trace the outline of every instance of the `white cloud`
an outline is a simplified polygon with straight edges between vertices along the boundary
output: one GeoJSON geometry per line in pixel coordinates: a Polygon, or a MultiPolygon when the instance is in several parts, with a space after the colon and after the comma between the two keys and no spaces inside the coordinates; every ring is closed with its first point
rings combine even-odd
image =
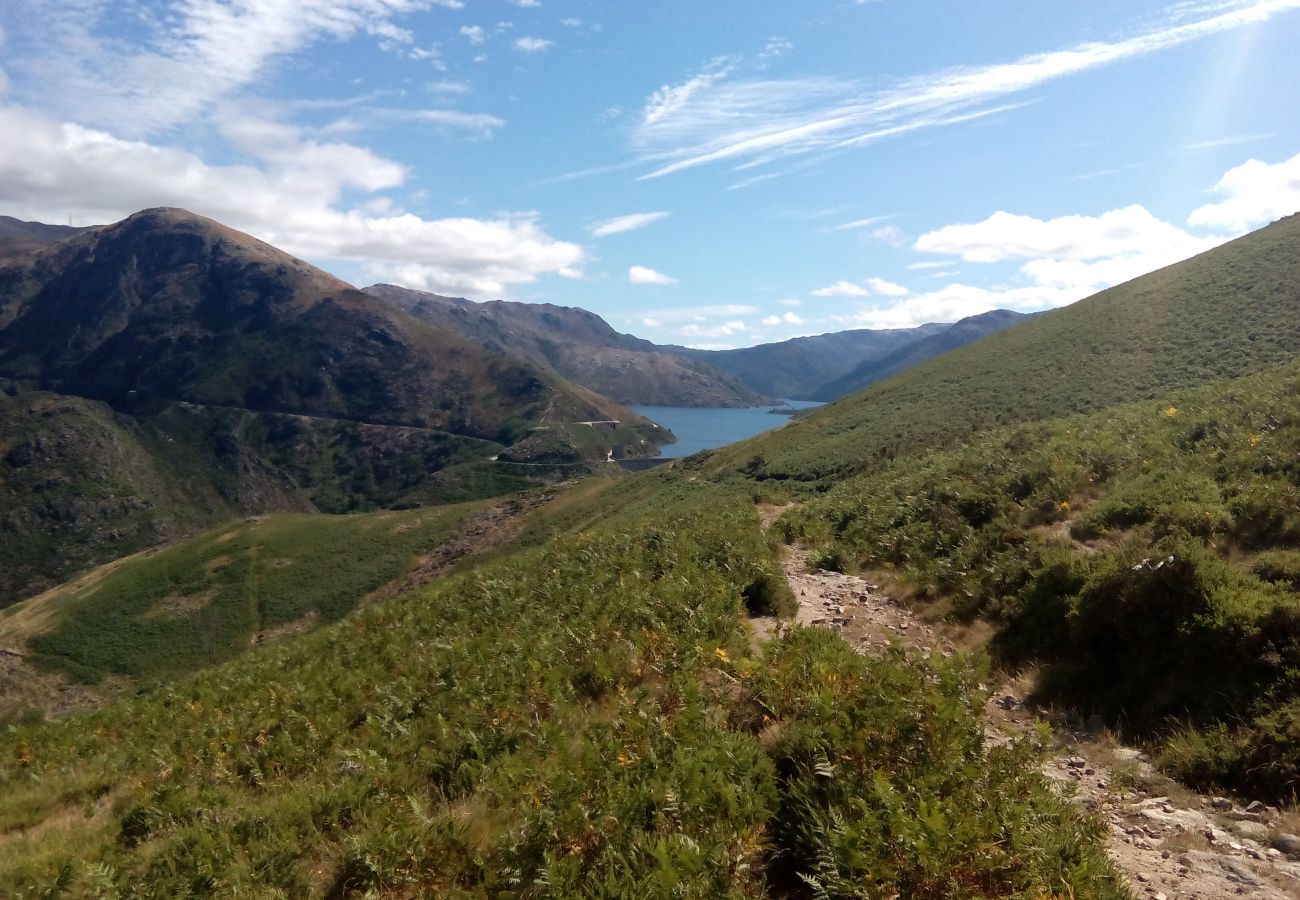
{"type": "Polygon", "coordinates": [[[647,316],[640,319],[640,323],[646,327],[657,328],[662,327],[663,322],[653,317],[647,316]]]}
{"type": "Polygon", "coordinates": [[[894,297],[906,296],[909,292],[907,288],[897,284],[878,277],[868,278],[866,283],[871,292],[879,296],[894,297]]]}
{"type": "MultiPolygon", "coordinates": [[[[924,234],[915,243],[915,250],[951,255],[976,264],[1019,262],[1016,283],[987,288],[957,283],[892,304],[861,310],[852,319],[869,327],[897,327],[929,321],[949,321],[997,308],[1027,311],[1059,307],[1210,249],[1229,239],[1229,234],[1196,235],[1157,218],[1141,206],[1134,205],[1093,216],[1071,215],[1046,220],[1000,211],[977,223],[952,225],[924,234]]],[[[1257,177],[1249,176],[1239,183],[1230,177],[1251,165],[1235,168],[1220,181],[1220,190],[1253,212],[1243,218],[1229,211],[1219,216],[1206,206],[1192,215],[1193,222],[1234,228],[1245,223],[1256,224],[1268,216],[1264,210],[1274,198],[1286,192],[1288,164],[1300,165],[1300,156],[1257,177]]],[[[950,277],[958,273],[944,270],[927,277],[950,277]]],[[[935,262],[930,267],[943,267],[947,263],[935,262]]]]}
{"type": "Polygon", "coordinates": [[[531,54],[546,50],[554,46],[554,41],[535,37],[522,37],[514,41],[513,47],[518,51],[531,54]]]}
{"type": "Polygon", "coordinates": [[[1085,260],[1156,252],[1193,253],[1212,245],[1156,217],[1138,204],[1094,216],[1070,215],[1047,220],[1000,211],[979,223],[948,226],[921,236],[915,243],[915,250],[958,256],[968,262],[986,263],[1017,259],[1053,258],[1067,260],[1085,260]]]}
{"type": "Polygon", "coordinates": [[[484,43],[486,39],[486,34],[485,29],[481,26],[475,25],[473,26],[461,26],[458,33],[465,37],[471,45],[480,45],[484,43]]]}
{"type": "Polygon", "coordinates": [[[514,5],[521,8],[540,8],[543,4],[538,0],[510,0],[514,5]]]}
{"type": "Polygon", "coordinates": [[[389,110],[383,112],[391,114],[393,118],[398,118],[429,123],[442,127],[474,132],[482,136],[490,136],[494,130],[504,127],[506,122],[497,116],[483,113],[467,113],[454,110],[432,109],[420,110],[389,110]]]}
{"type": "Polygon", "coordinates": [[[962,284],[953,284],[939,290],[833,317],[837,321],[853,327],[878,329],[914,327],[925,323],[954,322],[967,317],[1000,308],[1014,308],[1024,311],[1044,309],[1062,305],[1066,302],[1058,293],[1036,288],[1027,288],[1012,290],[993,290],[962,284]]]}
{"type": "Polygon", "coordinates": [[[794,325],[800,325],[804,324],[804,320],[796,314],[792,312],[787,312],[781,315],[771,315],[762,319],[762,324],[768,326],[775,326],[783,324],[794,325]]]}
{"type": "Polygon", "coordinates": [[[414,36],[411,30],[400,28],[387,19],[366,25],[366,33],[382,38],[388,41],[404,44],[411,44],[414,40],[414,36]]]}
{"type": "Polygon", "coordinates": [[[714,338],[731,336],[748,330],[744,322],[740,320],[733,320],[715,325],[690,324],[678,329],[678,333],[685,337],[698,338],[714,338]]]}
{"type": "Polygon", "coordinates": [[[844,280],[840,280],[834,284],[811,292],[812,296],[821,297],[864,297],[869,296],[869,290],[857,284],[844,280]]]}
{"type": "Polygon", "coordinates": [[[901,248],[907,244],[907,238],[903,231],[896,226],[890,225],[877,228],[870,232],[870,237],[887,245],[894,248],[901,248]]]}
{"type": "Polygon", "coordinates": [[[1288,160],[1271,165],[1254,159],[1232,169],[1223,175],[1213,190],[1224,198],[1194,210],[1188,224],[1240,232],[1290,214],[1300,211],[1300,153],[1288,160]]]}
{"type": "Polygon", "coordinates": [[[633,265],[628,269],[628,282],[635,285],[674,285],[678,283],[676,279],[647,267],[633,265]]]}
{"type": "Polygon", "coordinates": [[[442,292],[494,297],[548,274],[574,276],[585,259],[583,247],[551,238],[531,214],[504,214],[492,219],[452,218],[426,219],[396,210],[379,192],[403,184],[405,168],[358,146],[308,141],[290,127],[249,121],[222,123],[228,138],[258,160],[257,164],[213,166],[186,151],[118,138],[105,132],[59,122],[20,107],[0,107],[0,188],[0,208],[21,218],[55,222],[70,215],[79,223],[111,222],[149,206],[177,206],[211,217],[316,262],[343,261],[359,265],[373,278],[442,292]],[[368,194],[364,203],[348,206],[344,201],[352,190],[368,194]]]}
{"type": "Polygon", "coordinates": [[[1005,63],[948,69],[905,80],[884,89],[859,81],[807,78],[781,79],[748,78],[727,80],[738,67],[737,60],[718,61],[680,86],[662,88],[649,99],[640,127],[633,133],[633,148],[640,162],[654,166],[643,178],[660,177],[710,163],[728,161],[747,168],[795,154],[816,153],[861,146],[918,129],[956,124],[1011,109],[1006,99],[1049,82],[1128,59],[1165,50],[1226,31],[1265,21],[1300,8],[1300,0],[1243,0],[1196,11],[1203,18],[1164,23],[1140,34],[1107,42],[1097,41],[1030,55],[1005,63]]]}
{"type": "Polygon", "coordinates": [[[666,211],[654,211],[656,212],[638,213],[611,218],[599,221],[590,226],[588,230],[591,235],[597,238],[641,229],[672,214],[666,211]]]}
{"type": "Polygon", "coordinates": [[[688,307],[676,307],[645,311],[639,315],[651,317],[661,324],[677,324],[685,322],[701,323],[712,319],[729,318],[751,315],[759,311],[754,305],[734,304],[719,304],[688,307]]]}
{"type": "Polygon", "coordinates": [[[787,298],[780,301],[781,304],[788,307],[799,307],[803,305],[802,300],[795,298],[787,298]]]}
{"type": "Polygon", "coordinates": [[[428,83],[425,88],[433,94],[448,95],[466,95],[472,92],[472,87],[469,83],[447,80],[441,80],[428,83]]]}

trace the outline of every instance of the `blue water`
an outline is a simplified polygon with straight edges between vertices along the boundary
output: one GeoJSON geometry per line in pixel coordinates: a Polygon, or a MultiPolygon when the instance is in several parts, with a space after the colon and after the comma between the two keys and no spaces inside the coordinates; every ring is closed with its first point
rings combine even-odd
{"type": "MultiPolygon", "coordinates": [[[[664,457],[685,457],[701,451],[724,446],[772,429],[789,422],[789,416],[769,414],[773,406],[763,406],[751,408],[699,408],[652,406],[631,406],[635,411],[673,432],[678,439],[677,443],[663,445],[661,449],[664,457]]],[[[822,404],[811,401],[779,401],[775,406],[797,409],[813,408],[822,404]]]]}

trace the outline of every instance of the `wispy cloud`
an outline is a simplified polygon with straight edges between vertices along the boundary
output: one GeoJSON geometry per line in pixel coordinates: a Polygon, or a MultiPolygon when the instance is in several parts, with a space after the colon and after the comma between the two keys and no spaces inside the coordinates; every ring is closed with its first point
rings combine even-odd
{"type": "Polygon", "coordinates": [[[1243,0],[1167,10],[1164,21],[1136,35],[1107,42],[1090,42],[993,65],[947,69],[898,82],[883,91],[853,80],[822,78],[765,79],[731,77],[741,68],[737,59],[715,60],[681,85],[662,87],[651,96],[633,136],[633,150],[641,164],[653,167],[640,178],[657,178],[712,163],[729,162],[741,169],[793,155],[817,153],[856,147],[916,130],[963,123],[1015,108],[1007,99],[1056,80],[1138,56],[1151,54],[1222,32],[1262,22],[1300,7],[1300,0],[1243,0]]]}
{"type": "Polygon", "coordinates": [[[587,229],[591,235],[598,238],[640,229],[671,215],[669,211],[656,211],[652,212],[631,214],[598,221],[587,229]]]}
{"type": "Polygon", "coordinates": [[[1259,142],[1274,137],[1273,133],[1262,133],[1264,134],[1233,135],[1199,141],[1186,144],[1179,148],[1185,151],[1194,152],[1259,142]]]}
{"type": "Polygon", "coordinates": [[[110,18],[121,14],[118,4],[100,2],[34,3],[24,27],[33,29],[31,44],[46,48],[40,56],[14,61],[17,66],[32,73],[45,109],[92,124],[111,126],[117,133],[149,134],[195,119],[238,90],[256,82],[274,61],[320,41],[343,41],[366,33],[390,44],[408,46],[414,35],[394,22],[398,16],[433,7],[462,8],[462,0],[259,0],[255,3],[224,0],[171,0],[166,11],[151,20],[155,26],[129,38],[110,28],[110,18]],[[58,53],[58,66],[50,66],[51,53],[58,53]],[[99,36],[111,30],[115,37],[110,41],[99,36]]]}
{"type": "Polygon", "coordinates": [[[837,231],[856,230],[876,225],[896,217],[891,215],[884,215],[882,216],[875,216],[857,219],[852,221],[829,227],[827,231],[837,231]]]}

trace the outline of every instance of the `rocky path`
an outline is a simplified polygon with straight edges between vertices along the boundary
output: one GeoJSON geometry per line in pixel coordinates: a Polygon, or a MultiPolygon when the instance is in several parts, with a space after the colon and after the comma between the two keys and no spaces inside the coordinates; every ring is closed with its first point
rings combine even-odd
{"type": "MultiPolygon", "coordinates": [[[[1028,684],[1012,682],[993,694],[988,705],[988,741],[994,744],[1025,733],[1042,720],[1052,725],[1055,743],[1043,771],[1061,784],[1080,806],[1103,819],[1108,826],[1107,851],[1140,900],[1203,900],[1239,896],[1273,900],[1300,899],[1300,839],[1294,836],[1300,817],[1257,803],[1243,807],[1224,798],[1209,798],[1189,792],[1159,775],[1139,750],[1120,746],[1106,736],[1068,728],[1026,704],[1028,684]]],[[[790,547],[782,564],[799,604],[797,624],[834,629],[862,652],[871,654],[896,642],[915,651],[950,656],[961,646],[962,636],[942,624],[930,625],[874,584],[854,576],[808,568],[806,552],[790,547]]],[[[780,515],[779,507],[759,509],[765,525],[780,515]]]]}

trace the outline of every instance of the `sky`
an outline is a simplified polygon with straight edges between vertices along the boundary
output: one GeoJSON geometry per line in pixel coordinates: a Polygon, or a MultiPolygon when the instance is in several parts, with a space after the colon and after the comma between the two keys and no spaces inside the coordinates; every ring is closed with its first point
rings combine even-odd
{"type": "Polygon", "coordinates": [[[1057,307],[1219,244],[1300,209],[1300,0],[1209,0],[1202,2],[871,0],[596,2],[592,0],[6,0],[0,8],[0,214],[60,224],[106,224],[149,206],[181,206],[262,238],[359,286],[382,282],[480,300],[501,298],[587,307],[619,329],[662,343],[724,349],[849,328],[903,328],[1003,308],[1032,311],[1057,307]]]}

